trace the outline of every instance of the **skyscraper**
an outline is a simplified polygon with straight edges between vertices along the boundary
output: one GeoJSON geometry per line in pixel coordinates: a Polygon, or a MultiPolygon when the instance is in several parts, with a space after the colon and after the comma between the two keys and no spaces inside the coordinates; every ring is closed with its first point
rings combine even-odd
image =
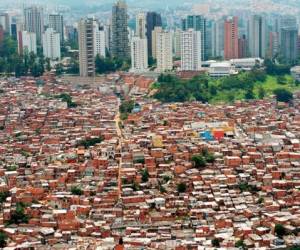
{"type": "Polygon", "coordinates": [[[288,28],[282,28],[281,31],[281,46],[280,53],[285,63],[290,63],[294,64],[297,61],[298,57],[298,30],[299,29],[290,27],[288,28]]]}
{"type": "Polygon", "coordinates": [[[153,57],[152,52],[153,48],[152,47],[152,31],[153,31],[155,27],[160,27],[162,26],[162,22],[161,15],[155,12],[147,12],[146,17],[146,34],[148,45],[148,56],[149,56],[153,57]]]}
{"type": "Polygon", "coordinates": [[[136,17],[136,33],[135,31],[136,36],[142,39],[146,38],[146,14],[144,13],[139,13],[136,17]]]}
{"type": "Polygon", "coordinates": [[[87,19],[82,19],[79,21],[78,28],[78,32],[79,52],[80,74],[80,76],[85,77],[94,77],[95,75],[95,68],[94,47],[94,38],[93,34],[94,28],[93,23],[94,25],[94,21],[91,17],[87,19]]]}
{"type": "Polygon", "coordinates": [[[36,54],[37,52],[37,43],[36,34],[32,32],[24,31],[19,31],[18,34],[18,50],[19,54],[29,53],[32,52],[36,54]]]}
{"type": "Polygon", "coordinates": [[[238,58],[238,18],[236,17],[232,17],[225,20],[224,25],[224,54],[225,60],[235,59],[238,58]]]}
{"type": "Polygon", "coordinates": [[[131,70],[133,72],[145,72],[148,68],[148,55],[147,44],[147,40],[146,38],[134,37],[131,42],[131,65],[132,63],[131,70]]]}
{"type": "Polygon", "coordinates": [[[182,32],[181,37],[181,70],[184,71],[197,71],[201,69],[201,33],[200,31],[196,31],[192,29],[188,29],[190,30],[184,31],[182,32]]]}
{"type": "Polygon", "coordinates": [[[246,58],[247,56],[247,40],[245,35],[242,36],[242,37],[238,39],[238,58],[246,58]]]}
{"type": "Polygon", "coordinates": [[[118,0],[116,4],[113,6],[112,13],[112,41],[111,52],[113,57],[125,59],[129,58],[130,54],[129,42],[128,33],[128,23],[127,6],[125,2],[121,0],[118,0]]]}
{"type": "Polygon", "coordinates": [[[10,33],[11,33],[11,29],[10,28],[11,22],[10,17],[8,13],[0,13],[0,24],[5,32],[10,33]]]}
{"type": "Polygon", "coordinates": [[[249,33],[248,37],[249,47],[250,56],[255,57],[264,58],[266,55],[267,49],[267,41],[266,37],[267,33],[266,21],[264,17],[258,15],[254,15],[250,17],[249,26],[249,33]]]}
{"type": "Polygon", "coordinates": [[[173,38],[173,48],[174,56],[180,58],[181,56],[181,41],[182,31],[178,28],[174,31],[173,38]]]}
{"type": "Polygon", "coordinates": [[[212,57],[224,57],[224,20],[222,19],[220,20],[218,20],[212,23],[212,57]]]}
{"type": "Polygon", "coordinates": [[[104,29],[98,22],[99,21],[94,20],[93,36],[94,38],[94,55],[95,57],[98,55],[102,57],[106,57],[106,37],[104,29]]]}
{"type": "Polygon", "coordinates": [[[50,58],[52,60],[60,59],[61,58],[60,41],[60,34],[57,32],[52,28],[48,28],[42,36],[43,44],[43,53],[46,58],[50,58]]]}
{"type": "Polygon", "coordinates": [[[37,40],[40,44],[42,37],[42,35],[44,31],[44,22],[43,9],[40,7],[36,6],[32,6],[24,9],[24,27],[26,31],[35,33],[36,35],[37,40]]]}
{"type": "Polygon", "coordinates": [[[206,19],[201,15],[189,15],[191,16],[187,16],[187,18],[182,20],[182,30],[185,31],[189,29],[193,29],[196,31],[200,31],[201,33],[201,46],[202,60],[207,60],[208,56],[207,51],[207,36],[206,23],[206,19]]]}
{"type": "Polygon", "coordinates": [[[51,29],[52,27],[54,31],[58,32],[60,36],[60,39],[61,45],[64,41],[64,25],[63,16],[59,14],[50,14],[49,17],[49,26],[51,29]]]}
{"type": "Polygon", "coordinates": [[[172,43],[172,36],[170,32],[167,32],[161,29],[161,27],[156,27],[153,32],[154,48],[155,53],[157,61],[157,71],[159,72],[163,72],[168,71],[173,69],[173,61],[172,50],[173,52],[172,43]]]}

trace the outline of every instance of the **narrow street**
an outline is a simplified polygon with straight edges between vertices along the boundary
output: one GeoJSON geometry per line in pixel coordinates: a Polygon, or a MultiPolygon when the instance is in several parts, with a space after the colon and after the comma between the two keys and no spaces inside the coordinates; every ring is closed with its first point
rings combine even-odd
{"type": "Polygon", "coordinates": [[[118,149],[120,153],[120,157],[118,165],[118,196],[119,200],[120,200],[122,192],[122,150],[123,136],[122,131],[120,125],[121,121],[120,116],[120,110],[119,112],[120,102],[121,102],[119,98],[118,101],[117,113],[115,117],[116,128],[118,137],[119,138],[118,143],[118,149]]]}

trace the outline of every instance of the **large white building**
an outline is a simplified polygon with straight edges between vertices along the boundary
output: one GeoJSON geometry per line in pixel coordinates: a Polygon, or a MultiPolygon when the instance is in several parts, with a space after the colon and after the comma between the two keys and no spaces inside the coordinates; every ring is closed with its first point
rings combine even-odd
{"type": "Polygon", "coordinates": [[[57,32],[52,28],[48,28],[45,32],[42,37],[43,45],[43,53],[45,57],[50,59],[53,60],[59,60],[61,57],[60,38],[60,34],[57,32]]]}
{"type": "Polygon", "coordinates": [[[24,31],[19,31],[18,34],[18,50],[19,54],[29,53],[33,52],[35,55],[37,52],[37,41],[36,34],[32,32],[24,31]]]}
{"type": "Polygon", "coordinates": [[[147,71],[148,67],[148,56],[147,39],[145,38],[134,37],[131,42],[131,65],[132,63],[131,71],[136,73],[139,72],[143,72],[147,71]]]}
{"type": "Polygon", "coordinates": [[[58,32],[60,36],[60,39],[61,45],[64,41],[64,25],[63,16],[60,14],[50,14],[49,17],[49,28],[53,28],[54,30],[54,31],[58,32]]]}
{"type": "Polygon", "coordinates": [[[24,28],[26,31],[35,33],[38,42],[41,42],[42,39],[42,35],[44,31],[44,15],[43,8],[37,6],[33,6],[24,9],[24,28]]]}
{"type": "Polygon", "coordinates": [[[256,15],[254,15],[250,17],[249,24],[249,35],[248,33],[249,48],[250,56],[253,57],[265,58],[267,50],[267,37],[266,39],[267,30],[266,19],[262,16],[256,15]]]}
{"type": "Polygon", "coordinates": [[[153,49],[152,54],[153,52],[153,57],[156,58],[157,62],[157,72],[162,72],[169,71],[173,69],[173,49],[172,34],[169,32],[165,31],[160,27],[156,27],[152,33],[153,49]]]}
{"type": "Polygon", "coordinates": [[[201,33],[200,31],[196,31],[193,29],[188,29],[187,31],[183,31],[181,35],[181,70],[184,71],[196,71],[201,70],[201,33]]]}
{"type": "Polygon", "coordinates": [[[146,34],[147,30],[146,29],[146,14],[144,13],[139,13],[138,15],[137,13],[136,20],[136,34],[134,34],[138,37],[142,38],[142,39],[146,38],[146,34]]]}
{"type": "Polygon", "coordinates": [[[95,58],[98,54],[101,57],[105,58],[106,56],[106,33],[103,27],[101,27],[97,21],[94,21],[93,27],[94,49],[94,54],[95,58]]]}

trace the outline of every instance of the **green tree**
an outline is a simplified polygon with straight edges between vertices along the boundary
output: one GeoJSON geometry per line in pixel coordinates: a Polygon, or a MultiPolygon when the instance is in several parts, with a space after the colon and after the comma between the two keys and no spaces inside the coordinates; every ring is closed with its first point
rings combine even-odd
{"type": "Polygon", "coordinates": [[[276,96],[277,101],[280,102],[289,102],[293,100],[293,96],[292,92],[289,91],[289,90],[282,88],[278,88],[273,91],[273,92],[276,96]]]}
{"type": "Polygon", "coordinates": [[[193,155],[191,159],[194,164],[195,167],[198,168],[202,168],[206,167],[206,165],[207,163],[205,158],[201,155],[193,155]]]}
{"type": "Polygon", "coordinates": [[[187,189],[186,184],[181,182],[181,184],[180,182],[177,186],[177,191],[178,193],[182,193],[186,192],[187,189]]]}
{"type": "Polygon", "coordinates": [[[18,224],[16,225],[23,223],[28,223],[29,219],[29,218],[25,213],[25,204],[20,202],[19,202],[17,203],[16,204],[16,209],[13,213],[12,211],[11,217],[9,221],[9,224],[18,224]]]}
{"type": "Polygon", "coordinates": [[[285,76],[280,75],[280,76],[277,77],[277,80],[278,84],[285,85],[287,83],[286,80],[285,76]]]}
{"type": "Polygon", "coordinates": [[[237,248],[246,249],[246,246],[243,240],[239,240],[235,243],[235,247],[237,248]]]}
{"type": "Polygon", "coordinates": [[[71,193],[74,195],[80,196],[83,195],[83,191],[80,187],[76,186],[72,186],[74,187],[71,187],[71,193]]]}
{"type": "Polygon", "coordinates": [[[220,243],[219,239],[215,238],[213,239],[212,240],[212,246],[217,248],[220,247],[220,243]]]}
{"type": "Polygon", "coordinates": [[[275,226],[275,230],[274,230],[276,235],[281,238],[285,235],[286,235],[286,230],[284,226],[280,224],[276,224],[275,226]]]}
{"type": "Polygon", "coordinates": [[[0,193],[0,203],[1,203],[5,202],[8,197],[10,196],[10,192],[8,191],[3,191],[1,192],[0,193]]]}
{"type": "Polygon", "coordinates": [[[266,94],[266,93],[263,87],[261,85],[258,90],[258,95],[259,99],[264,99],[264,98],[266,94]]]}
{"type": "Polygon", "coordinates": [[[149,178],[149,173],[147,169],[143,169],[141,172],[142,178],[142,182],[144,183],[148,182],[149,178]]]}
{"type": "Polygon", "coordinates": [[[7,243],[8,236],[3,232],[1,230],[0,235],[0,248],[2,248],[6,247],[7,243]]]}
{"type": "Polygon", "coordinates": [[[51,65],[50,58],[46,58],[45,61],[46,65],[46,69],[49,73],[51,70],[51,65]]]}
{"type": "Polygon", "coordinates": [[[61,63],[59,63],[55,65],[55,71],[57,76],[61,76],[62,75],[64,71],[63,66],[61,63]]]}

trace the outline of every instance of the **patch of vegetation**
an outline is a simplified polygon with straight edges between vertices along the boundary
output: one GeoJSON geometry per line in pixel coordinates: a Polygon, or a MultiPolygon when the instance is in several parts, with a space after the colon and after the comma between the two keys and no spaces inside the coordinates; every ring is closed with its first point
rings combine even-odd
{"type": "Polygon", "coordinates": [[[280,224],[276,224],[275,226],[275,230],[274,231],[277,236],[281,238],[285,235],[287,234],[286,230],[284,226],[280,224]]]}
{"type": "Polygon", "coordinates": [[[207,149],[203,149],[201,153],[202,154],[193,155],[191,159],[194,164],[195,167],[199,169],[206,167],[207,163],[214,163],[215,159],[215,158],[214,154],[210,153],[207,149]]]}
{"type": "Polygon", "coordinates": [[[178,193],[182,193],[186,192],[187,188],[186,184],[181,182],[181,184],[180,182],[177,186],[177,189],[178,193]]]}
{"type": "Polygon", "coordinates": [[[77,147],[83,146],[86,149],[97,144],[101,143],[104,139],[103,137],[94,137],[96,138],[91,138],[80,141],[77,145],[77,147]]]}
{"type": "Polygon", "coordinates": [[[118,71],[119,70],[128,71],[130,68],[130,60],[123,60],[116,58],[112,58],[109,56],[104,58],[98,55],[97,55],[95,59],[95,64],[96,72],[99,74],[104,74],[118,71]]]}
{"type": "Polygon", "coordinates": [[[219,239],[215,238],[211,240],[213,241],[211,242],[213,247],[217,247],[216,248],[220,247],[220,243],[219,239]]]}
{"type": "Polygon", "coordinates": [[[145,164],[145,159],[139,158],[141,159],[138,159],[134,160],[134,164],[145,164]]]}
{"type": "Polygon", "coordinates": [[[16,204],[16,209],[13,213],[12,211],[11,217],[8,223],[9,224],[17,224],[28,223],[29,219],[28,215],[25,214],[25,209],[26,205],[24,203],[20,202],[19,202],[17,203],[16,204]]]}
{"type": "Polygon", "coordinates": [[[245,182],[243,182],[239,184],[239,188],[241,192],[246,192],[257,193],[259,191],[258,187],[257,187],[253,185],[251,185],[245,182]]]}
{"type": "Polygon", "coordinates": [[[55,97],[62,100],[60,101],[66,102],[68,107],[69,108],[74,108],[78,106],[75,102],[73,102],[72,98],[69,94],[65,93],[63,93],[57,96],[55,97]]]}
{"type": "Polygon", "coordinates": [[[274,90],[274,94],[276,95],[276,98],[278,102],[285,102],[287,103],[293,100],[293,95],[289,90],[282,88],[278,88],[274,90]]]}
{"type": "Polygon", "coordinates": [[[131,113],[134,108],[135,102],[132,100],[123,100],[119,108],[119,110],[121,114],[120,116],[121,120],[127,120],[128,118],[128,114],[131,113]]]}
{"type": "Polygon", "coordinates": [[[80,196],[83,195],[83,190],[78,186],[75,186],[71,187],[71,193],[74,195],[80,196]]]}
{"type": "Polygon", "coordinates": [[[143,169],[141,172],[142,178],[142,182],[144,183],[148,182],[149,178],[149,173],[147,169],[143,169]]]}
{"type": "Polygon", "coordinates": [[[235,243],[235,247],[237,248],[246,249],[246,246],[243,240],[239,240],[235,243]]]}
{"type": "Polygon", "coordinates": [[[3,248],[7,246],[7,241],[8,237],[4,232],[0,231],[0,248],[3,248]]]}
{"type": "Polygon", "coordinates": [[[9,196],[10,196],[10,192],[8,191],[4,191],[0,192],[0,203],[4,203],[9,196]]]}

